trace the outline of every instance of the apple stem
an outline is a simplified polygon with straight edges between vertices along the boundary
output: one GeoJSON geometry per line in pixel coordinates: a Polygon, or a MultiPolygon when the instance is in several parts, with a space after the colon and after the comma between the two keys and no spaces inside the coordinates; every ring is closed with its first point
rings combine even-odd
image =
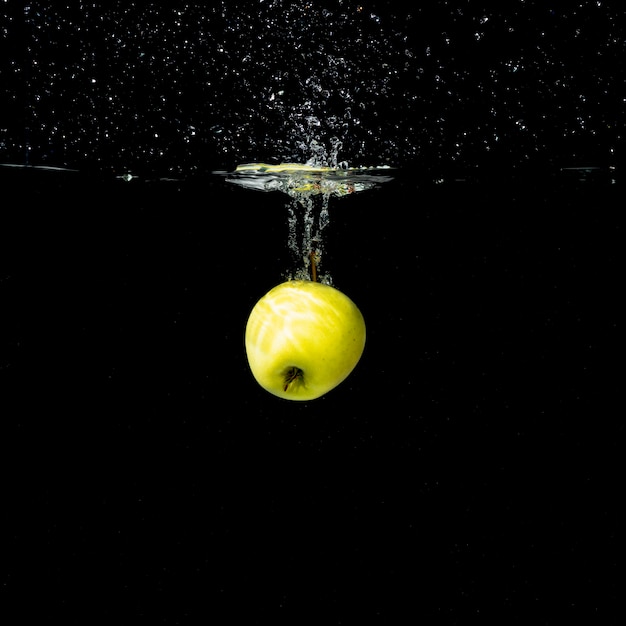
{"type": "Polygon", "coordinates": [[[310,261],[311,265],[311,279],[313,282],[317,282],[317,266],[316,255],[314,250],[311,250],[309,254],[310,261]]]}

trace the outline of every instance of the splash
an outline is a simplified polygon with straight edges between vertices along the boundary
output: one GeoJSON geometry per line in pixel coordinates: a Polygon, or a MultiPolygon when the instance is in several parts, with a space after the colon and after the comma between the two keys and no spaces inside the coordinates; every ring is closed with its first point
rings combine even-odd
{"type": "Polygon", "coordinates": [[[393,169],[389,166],[365,167],[350,168],[345,162],[336,167],[320,164],[313,157],[306,163],[283,163],[275,165],[263,163],[252,163],[239,165],[234,172],[213,172],[226,175],[226,181],[239,186],[260,191],[280,191],[291,196],[301,194],[336,196],[343,196],[375,188],[379,185],[392,179],[391,173],[393,169]]]}
{"type": "Polygon", "coordinates": [[[279,164],[251,163],[238,166],[234,172],[214,172],[226,175],[226,181],[244,188],[265,192],[278,191],[287,195],[288,229],[288,246],[292,256],[294,268],[286,278],[301,279],[311,279],[332,285],[332,276],[320,271],[324,250],[324,233],[330,222],[329,206],[331,198],[340,198],[374,188],[393,179],[391,167],[386,166],[350,168],[346,162],[334,167],[319,162],[320,155],[328,156],[324,150],[314,156],[306,163],[283,163],[279,164]]]}
{"type": "Polygon", "coordinates": [[[324,244],[323,233],[330,221],[328,208],[330,195],[326,194],[313,196],[304,192],[294,192],[287,205],[288,215],[288,246],[292,256],[293,269],[287,273],[287,278],[304,280],[311,279],[327,284],[332,284],[332,278],[330,274],[321,271],[321,267],[324,250],[324,244]]]}
{"type": "Polygon", "coordinates": [[[216,168],[256,161],[314,163],[340,167],[342,157],[352,163],[383,163],[441,173],[487,167],[613,164],[624,160],[622,143],[625,102],[615,96],[623,88],[624,18],[619,2],[584,2],[556,11],[539,2],[494,3],[448,2],[413,3],[337,0],[257,0],[169,3],[110,2],[62,3],[35,0],[25,3],[0,2],[0,21],[6,46],[2,77],[8,110],[0,130],[3,161],[178,178],[216,168]]]}

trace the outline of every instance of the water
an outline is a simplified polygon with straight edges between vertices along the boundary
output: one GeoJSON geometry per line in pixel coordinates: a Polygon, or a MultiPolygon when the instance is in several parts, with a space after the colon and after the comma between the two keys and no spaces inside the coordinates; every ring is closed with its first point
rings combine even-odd
{"type": "MultiPolygon", "coordinates": [[[[324,246],[324,232],[330,221],[329,203],[339,198],[377,188],[382,184],[393,180],[393,169],[388,166],[365,168],[350,168],[345,164],[339,167],[326,165],[326,158],[321,163],[317,152],[306,164],[283,163],[278,165],[259,163],[239,165],[234,172],[213,172],[219,175],[225,175],[225,180],[242,188],[267,192],[281,192],[288,196],[288,243],[295,269],[286,274],[286,278],[294,278],[318,280],[327,284],[333,284],[331,275],[320,271],[324,246]]],[[[319,146],[314,142],[314,148],[319,146]]]]}
{"type": "Polygon", "coordinates": [[[619,2],[582,2],[561,11],[533,1],[518,1],[492,9],[461,1],[427,3],[403,8],[395,3],[334,1],[309,3],[302,0],[250,0],[234,4],[185,2],[174,7],[121,2],[72,5],[45,2],[5,3],[0,7],[3,88],[7,92],[5,121],[0,128],[0,161],[85,168],[138,175],[185,176],[250,162],[313,161],[322,164],[414,166],[437,175],[486,167],[505,168],[620,164],[623,160],[625,101],[619,97],[625,32],[623,9],[619,2]]]}
{"type": "Polygon", "coordinates": [[[300,623],[304,614],[321,623],[473,622],[477,613],[504,624],[578,620],[624,623],[619,549],[624,429],[616,410],[622,395],[621,359],[625,102],[622,94],[626,35],[623,1],[553,3],[519,0],[494,5],[457,0],[425,2],[277,1],[145,3],[119,1],[0,3],[2,119],[0,123],[0,302],[0,371],[7,549],[2,552],[5,609],[33,623],[84,623],[86,614],[113,623],[219,622],[222,613],[241,623],[300,623]],[[353,298],[367,319],[368,345],[352,377],[316,403],[281,403],[258,387],[245,364],[242,329],[254,302],[287,275],[311,275],[311,252],[322,276],[353,298]],[[239,170],[238,165],[304,164],[316,171],[239,170]]]}
{"type": "Polygon", "coordinates": [[[290,195],[300,193],[330,195],[339,197],[375,188],[379,185],[392,179],[393,169],[387,166],[364,168],[355,168],[330,166],[322,166],[312,159],[305,164],[285,163],[274,165],[259,163],[238,165],[234,172],[213,172],[217,174],[226,175],[227,182],[246,188],[264,191],[281,191],[290,195]]]}

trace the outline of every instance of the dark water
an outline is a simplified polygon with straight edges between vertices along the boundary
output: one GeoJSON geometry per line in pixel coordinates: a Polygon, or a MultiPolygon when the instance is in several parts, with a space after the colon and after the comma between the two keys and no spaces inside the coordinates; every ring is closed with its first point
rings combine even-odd
{"type": "Polygon", "coordinates": [[[469,3],[429,3],[409,16],[384,3],[313,3],[260,2],[204,8],[198,3],[142,9],[135,3],[91,3],[71,8],[42,3],[3,9],[3,98],[12,110],[1,125],[0,161],[29,167],[0,167],[3,195],[0,214],[2,331],[1,355],[3,491],[2,603],[20,611],[15,623],[31,623],[35,613],[70,624],[303,623],[463,623],[483,615],[510,623],[560,624],[572,616],[621,624],[623,422],[618,411],[623,175],[623,14],[617,3],[581,3],[565,12],[541,3],[515,2],[495,12],[469,3]],[[319,401],[283,402],[261,390],[248,372],[243,346],[244,325],[253,303],[290,270],[286,196],[230,186],[212,170],[248,161],[333,155],[340,139],[339,160],[397,164],[394,179],[377,188],[330,201],[323,266],[365,315],[369,337],[363,358],[348,380],[319,401]]]}

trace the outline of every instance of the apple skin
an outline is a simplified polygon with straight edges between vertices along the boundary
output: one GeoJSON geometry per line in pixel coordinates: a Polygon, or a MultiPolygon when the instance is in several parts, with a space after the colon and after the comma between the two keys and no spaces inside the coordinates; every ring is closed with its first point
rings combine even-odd
{"type": "Polygon", "coordinates": [[[245,329],[245,346],[249,365],[256,380],[267,391],[284,399],[304,401],[318,398],[337,386],[351,373],[364,351],[366,332],[364,319],[359,309],[349,297],[332,286],[307,280],[291,280],[277,285],[258,301],[251,312],[245,329]]]}

